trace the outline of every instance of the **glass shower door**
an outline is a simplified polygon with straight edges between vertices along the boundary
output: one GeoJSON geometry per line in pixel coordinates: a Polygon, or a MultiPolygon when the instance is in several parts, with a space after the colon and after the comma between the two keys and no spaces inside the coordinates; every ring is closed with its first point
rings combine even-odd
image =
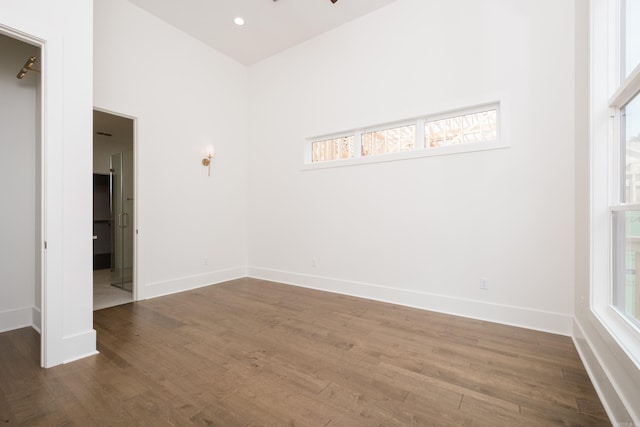
{"type": "Polygon", "coordinates": [[[131,215],[133,204],[132,153],[115,153],[111,157],[111,211],[112,225],[111,284],[128,291],[132,291],[133,263],[133,229],[131,221],[131,215]]]}

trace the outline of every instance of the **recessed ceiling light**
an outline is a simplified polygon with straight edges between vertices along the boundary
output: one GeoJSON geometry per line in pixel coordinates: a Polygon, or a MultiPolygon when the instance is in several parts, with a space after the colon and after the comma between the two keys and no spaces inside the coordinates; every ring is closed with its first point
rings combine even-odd
{"type": "Polygon", "coordinates": [[[234,23],[239,26],[243,26],[245,24],[245,20],[241,17],[238,17],[234,18],[234,23]]]}

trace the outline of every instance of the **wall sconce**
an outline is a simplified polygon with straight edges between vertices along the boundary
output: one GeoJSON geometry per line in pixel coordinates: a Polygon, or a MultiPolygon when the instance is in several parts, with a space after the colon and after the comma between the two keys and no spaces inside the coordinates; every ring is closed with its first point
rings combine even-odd
{"type": "Polygon", "coordinates": [[[211,160],[214,156],[214,147],[210,145],[208,145],[206,149],[206,155],[207,156],[202,159],[202,165],[208,168],[208,176],[210,176],[211,160]]]}

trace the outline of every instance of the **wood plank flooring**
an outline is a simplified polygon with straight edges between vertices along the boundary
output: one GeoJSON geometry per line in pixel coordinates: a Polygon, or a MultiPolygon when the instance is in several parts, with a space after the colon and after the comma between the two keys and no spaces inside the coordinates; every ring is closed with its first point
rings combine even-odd
{"type": "Polygon", "coordinates": [[[17,425],[124,426],[128,425],[287,426],[482,426],[611,425],[570,339],[566,337],[251,279],[243,279],[174,295],[94,312],[100,355],[46,370],[39,368],[39,336],[29,328],[0,334],[0,424],[17,425]]]}

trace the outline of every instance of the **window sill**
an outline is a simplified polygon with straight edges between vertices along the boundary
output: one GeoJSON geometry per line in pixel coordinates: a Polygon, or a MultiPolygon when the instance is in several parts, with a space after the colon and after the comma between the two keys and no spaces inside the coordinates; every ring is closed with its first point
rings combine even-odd
{"type": "Polygon", "coordinates": [[[603,327],[626,355],[628,359],[632,361],[639,370],[640,368],[640,334],[637,328],[630,323],[618,310],[610,306],[604,307],[595,307],[591,310],[603,327]]]}
{"type": "Polygon", "coordinates": [[[510,146],[504,142],[494,141],[471,143],[451,146],[432,148],[425,148],[412,151],[397,153],[383,154],[371,156],[354,158],[303,164],[302,171],[353,166],[413,159],[428,157],[448,155],[490,150],[509,148],[510,146]]]}

